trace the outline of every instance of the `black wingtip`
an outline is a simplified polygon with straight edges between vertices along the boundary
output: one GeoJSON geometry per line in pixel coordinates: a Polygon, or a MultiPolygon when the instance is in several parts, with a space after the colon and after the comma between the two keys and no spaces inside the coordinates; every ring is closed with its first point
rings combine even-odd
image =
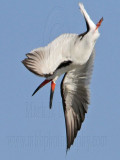
{"type": "Polygon", "coordinates": [[[68,146],[67,144],[66,152],[66,156],[68,152],[69,151],[71,146],[68,146]]]}
{"type": "Polygon", "coordinates": [[[26,67],[26,59],[25,59],[20,62],[26,67]]]}
{"type": "Polygon", "coordinates": [[[21,63],[24,64],[24,60],[22,60],[21,63]]]}
{"type": "Polygon", "coordinates": [[[20,62],[23,63],[25,66],[26,64],[26,63],[29,57],[27,56],[31,53],[24,54],[26,55],[26,58],[20,62]]]}

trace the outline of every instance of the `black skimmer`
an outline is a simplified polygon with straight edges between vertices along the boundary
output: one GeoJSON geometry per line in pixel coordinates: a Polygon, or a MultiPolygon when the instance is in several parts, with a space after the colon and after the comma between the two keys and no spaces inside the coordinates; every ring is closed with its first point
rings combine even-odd
{"type": "Polygon", "coordinates": [[[98,29],[104,19],[102,17],[96,26],[86,11],[83,4],[79,3],[79,5],[81,12],[84,16],[87,28],[87,31],[79,35],[77,34],[63,34],[47,45],[48,46],[38,48],[31,51],[30,53],[26,54],[27,58],[22,61],[26,68],[35,74],[42,77],[46,78],[43,83],[42,82],[34,92],[33,95],[42,87],[51,81],[50,104],[50,109],[52,106],[52,101],[56,83],[56,81],[61,75],[65,73],[64,77],[61,84],[61,93],[62,99],[65,118],[66,129],[67,141],[67,148],[68,150],[73,143],[78,131],[81,127],[82,122],[83,122],[85,117],[85,113],[87,113],[89,101],[89,84],[93,66],[95,51],[94,47],[96,41],[100,35],[98,29]]]}

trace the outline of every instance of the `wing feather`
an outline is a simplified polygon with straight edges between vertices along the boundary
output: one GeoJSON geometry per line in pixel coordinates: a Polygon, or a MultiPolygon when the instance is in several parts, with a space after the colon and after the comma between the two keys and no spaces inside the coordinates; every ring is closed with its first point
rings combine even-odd
{"type": "Polygon", "coordinates": [[[87,63],[79,68],[73,70],[66,73],[62,81],[61,86],[61,93],[62,97],[63,105],[64,110],[66,127],[67,143],[67,149],[69,149],[71,145],[72,145],[77,134],[78,130],[80,130],[83,120],[84,122],[85,117],[85,113],[87,113],[89,101],[89,85],[92,72],[93,65],[95,52],[94,49],[87,63]]]}
{"type": "Polygon", "coordinates": [[[53,73],[50,69],[49,64],[47,58],[48,60],[48,55],[49,55],[43,48],[40,48],[36,49],[27,54],[26,53],[27,58],[25,58],[22,62],[28,70],[29,70],[35,74],[41,76],[46,76],[46,77],[52,74],[53,73]]]}
{"type": "Polygon", "coordinates": [[[53,75],[56,70],[69,65],[72,63],[70,54],[69,53],[69,48],[71,43],[75,43],[73,42],[77,39],[78,35],[74,34],[63,34],[57,38],[45,47],[42,47],[32,50],[30,53],[26,54],[27,58],[25,58],[22,62],[28,70],[29,70],[35,74],[41,76],[47,77],[53,75]]]}

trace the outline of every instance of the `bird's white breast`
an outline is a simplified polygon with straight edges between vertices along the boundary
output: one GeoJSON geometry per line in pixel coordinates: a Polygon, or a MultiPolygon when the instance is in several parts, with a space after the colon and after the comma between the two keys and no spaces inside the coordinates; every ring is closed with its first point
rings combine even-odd
{"type": "Polygon", "coordinates": [[[85,64],[88,60],[92,52],[95,45],[95,43],[98,37],[99,37],[99,33],[95,34],[97,35],[91,36],[91,32],[90,35],[88,32],[88,34],[84,36],[81,40],[79,39],[78,38],[74,46],[71,46],[71,52],[72,58],[76,64],[81,65],[85,64]]]}

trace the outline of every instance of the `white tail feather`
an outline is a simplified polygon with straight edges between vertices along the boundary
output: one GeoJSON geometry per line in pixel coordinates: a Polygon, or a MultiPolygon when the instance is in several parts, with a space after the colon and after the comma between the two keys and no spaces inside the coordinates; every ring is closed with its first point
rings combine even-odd
{"type": "Polygon", "coordinates": [[[96,28],[96,26],[92,20],[91,19],[84,7],[85,6],[81,3],[79,3],[80,10],[82,14],[83,14],[89,25],[90,29],[95,28],[96,28]]]}

